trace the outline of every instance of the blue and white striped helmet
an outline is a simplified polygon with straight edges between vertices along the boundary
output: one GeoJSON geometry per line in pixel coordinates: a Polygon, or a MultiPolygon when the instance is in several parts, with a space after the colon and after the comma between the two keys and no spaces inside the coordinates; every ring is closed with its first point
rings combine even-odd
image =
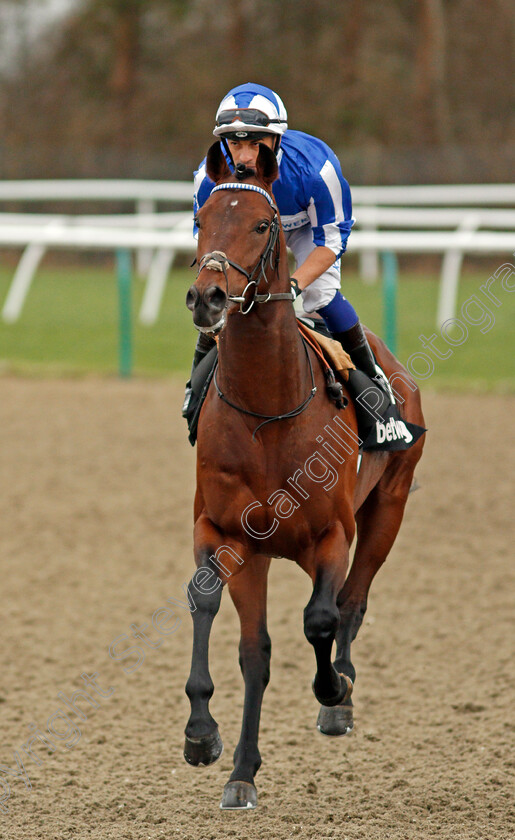
{"type": "Polygon", "coordinates": [[[230,137],[238,139],[246,139],[255,133],[282,135],[287,129],[287,113],[283,103],[279,96],[270,89],[261,85],[252,83],[246,83],[231,90],[223,99],[217,111],[215,128],[213,134],[218,137],[230,137]]]}

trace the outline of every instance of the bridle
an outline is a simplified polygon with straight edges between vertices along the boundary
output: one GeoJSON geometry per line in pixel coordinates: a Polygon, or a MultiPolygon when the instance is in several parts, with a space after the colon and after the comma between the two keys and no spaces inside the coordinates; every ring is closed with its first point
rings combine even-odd
{"type": "MultiPolygon", "coordinates": [[[[254,268],[249,272],[229,258],[224,252],[214,251],[206,254],[200,259],[197,278],[204,268],[222,272],[225,276],[228,302],[240,303],[240,314],[248,315],[255,303],[266,303],[270,301],[287,300],[291,302],[295,300],[295,292],[257,294],[257,288],[262,277],[268,285],[266,266],[268,260],[271,268],[278,268],[280,254],[278,210],[271,196],[263,189],[254,185],[243,183],[224,183],[215,187],[212,191],[241,189],[257,192],[264,196],[274,211],[274,215],[270,225],[270,231],[267,243],[254,268]],[[230,265],[247,278],[247,284],[241,296],[229,295],[227,269],[230,265]],[[253,286],[255,287],[254,294],[248,306],[244,308],[246,291],[253,286]]],[[[268,415],[251,411],[230,401],[219,387],[216,374],[218,362],[214,368],[212,376],[218,397],[227,404],[238,411],[261,420],[253,431],[252,438],[255,439],[256,434],[264,425],[276,420],[291,419],[304,412],[317,392],[313,367],[304,336],[300,334],[306,355],[311,379],[311,388],[306,398],[295,408],[288,412],[276,415],[268,415]]]]}
{"type": "Polygon", "coordinates": [[[204,268],[222,272],[225,278],[226,284],[227,302],[240,303],[240,314],[248,315],[255,303],[266,303],[270,301],[285,300],[292,302],[296,296],[293,292],[281,293],[270,293],[258,294],[257,289],[262,278],[268,284],[268,278],[266,274],[267,261],[271,268],[277,268],[280,259],[279,222],[278,211],[274,201],[266,190],[252,184],[240,183],[225,183],[214,187],[210,194],[223,190],[244,190],[256,192],[265,197],[274,211],[274,215],[270,223],[269,234],[267,243],[256,264],[250,272],[231,259],[222,251],[213,251],[204,255],[199,262],[198,277],[204,268]],[[230,295],[227,270],[230,265],[247,278],[247,284],[241,295],[230,295]],[[246,295],[250,287],[254,287],[254,293],[248,305],[243,307],[247,300],[246,295]]]}

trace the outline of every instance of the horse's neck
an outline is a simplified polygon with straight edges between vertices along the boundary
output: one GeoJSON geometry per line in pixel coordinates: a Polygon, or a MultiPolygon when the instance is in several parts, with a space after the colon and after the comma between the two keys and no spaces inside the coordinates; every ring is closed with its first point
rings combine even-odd
{"type": "MultiPolygon", "coordinates": [[[[264,414],[280,413],[293,409],[306,396],[309,380],[306,355],[300,337],[292,305],[287,301],[273,301],[266,303],[257,303],[249,315],[245,316],[238,311],[231,313],[226,327],[221,334],[219,344],[219,385],[228,397],[246,409],[264,414]]],[[[289,277],[285,282],[274,286],[273,292],[289,290],[289,277]]]]}

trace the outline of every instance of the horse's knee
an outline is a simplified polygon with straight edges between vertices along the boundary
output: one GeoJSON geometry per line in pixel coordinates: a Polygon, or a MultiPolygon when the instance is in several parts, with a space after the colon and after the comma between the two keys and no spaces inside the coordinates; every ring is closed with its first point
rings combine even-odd
{"type": "Polygon", "coordinates": [[[223,586],[220,578],[208,567],[201,566],[196,571],[189,583],[187,589],[188,599],[193,617],[195,619],[195,613],[199,612],[205,615],[213,617],[217,614],[220,606],[223,586]]]}
{"type": "Polygon", "coordinates": [[[333,640],[339,625],[339,613],[335,605],[320,603],[315,601],[308,604],[304,611],[304,632],[307,639],[311,644],[323,640],[333,640]]]}

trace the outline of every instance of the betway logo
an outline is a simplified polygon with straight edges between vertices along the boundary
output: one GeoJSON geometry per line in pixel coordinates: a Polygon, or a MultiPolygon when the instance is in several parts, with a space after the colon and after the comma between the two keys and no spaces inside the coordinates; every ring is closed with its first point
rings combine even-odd
{"type": "Polygon", "coordinates": [[[392,418],[385,423],[383,422],[376,421],[376,426],[377,442],[381,443],[394,440],[403,439],[408,443],[412,441],[413,437],[402,420],[396,420],[392,418]]]}

